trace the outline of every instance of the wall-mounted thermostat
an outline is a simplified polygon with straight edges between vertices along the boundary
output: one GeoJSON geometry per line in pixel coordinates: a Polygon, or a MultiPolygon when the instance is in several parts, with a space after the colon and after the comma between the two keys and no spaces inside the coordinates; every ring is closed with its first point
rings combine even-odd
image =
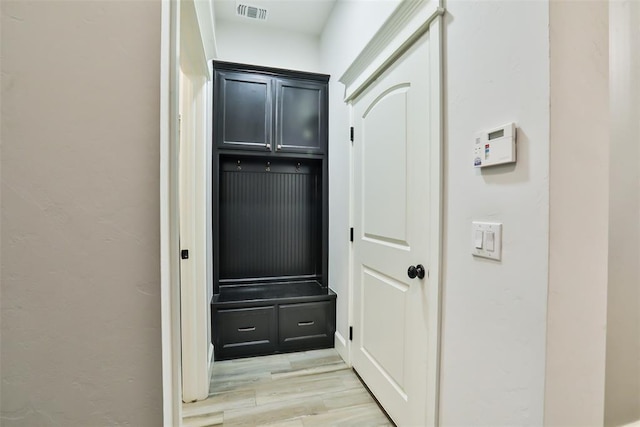
{"type": "Polygon", "coordinates": [[[515,123],[509,123],[500,127],[478,133],[476,136],[474,151],[474,166],[478,168],[516,162],[516,128],[515,123]]]}

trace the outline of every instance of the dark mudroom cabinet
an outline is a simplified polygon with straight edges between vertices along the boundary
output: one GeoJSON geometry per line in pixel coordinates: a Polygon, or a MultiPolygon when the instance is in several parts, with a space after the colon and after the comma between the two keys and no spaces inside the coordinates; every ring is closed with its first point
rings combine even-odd
{"type": "Polygon", "coordinates": [[[288,74],[284,71],[269,69],[258,70],[254,67],[243,71],[230,64],[222,66],[218,63],[214,77],[214,121],[215,137],[218,148],[241,149],[278,153],[322,154],[326,152],[327,138],[327,82],[317,76],[306,73],[288,74]]]}
{"type": "Polygon", "coordinates": [[[328,347],[333,347],[335,327],[335,295],[328,287],[328,175],[327,156],[328,76],[317,74],[214,61],[213,160],[214,296],[211,303],[213,337],[216,360],[328,347]]]}

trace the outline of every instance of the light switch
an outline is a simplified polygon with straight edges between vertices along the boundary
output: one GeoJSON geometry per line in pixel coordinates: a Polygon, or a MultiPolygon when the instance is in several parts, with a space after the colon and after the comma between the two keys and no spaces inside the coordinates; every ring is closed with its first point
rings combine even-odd
{"type": "Polygon", "coordinates": [[[501,223],[480,222],[474,221],[472,224],[472,254],[475,256],[501,261],[502,226],[501,223]]]}
{"type": "Polygon", "coordinates": [[[475,233],[475,248],[477,249],[481,249],[483,248],[483,244],[484,232],[481,230],[476,230],[475,233]]]}
{"type": "Polygon", "coordinates": [[[490,252],[494,252],[495,246],[495,233],[491,231],[487,231],[485,234],[486,238],[486,245],[485,249],[490,252]]]}

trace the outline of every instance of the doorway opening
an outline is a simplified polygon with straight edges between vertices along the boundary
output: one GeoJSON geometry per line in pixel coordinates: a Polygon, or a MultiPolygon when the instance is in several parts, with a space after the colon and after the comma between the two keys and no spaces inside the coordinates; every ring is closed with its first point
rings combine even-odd
{"type": "MultiPolygon", "coordinates": [[[[430,65],[438,78],[430,82],[434,104],[439,106],[440,92],[440,21],[443,9],[433,4],[406,0],[381,5],[379,10],[373,10],[366,5],[335,5],[321,37],[312,37],[320,60],[316,59],[317,71],[334,75],[330,84],[329,140],[332,147],[329,187],[336,190],[329,202],[331,207],[329,234],[329,287],[338,294],[335,348],[347,364],[351,364],[352,345],[349,339],[349,331],[354,322],[352,275],[356,275],[349,232],[354,223],[351,165],[354,153],[350,143],[348,130],[353,122],[354,108],[348,104],[364,93],[371,84],[426,32],[432,35],[433,45],[429,55],[430,65]],[[343,33],[356,30],[340,26],[341,19],[346,19],[353,14],[361,16],[369,15],[370,28],[350,36],[343,33]],[[337,49],[345,40],[350,40],[350,45],[337,49]]],[[[163,277],[168,283],[163,289],[163,323],[166,319],[173,334],[163,334],[163,343],[167,341],[174,357],[170,360],[173,368],[171,390],[176,386],[175,378],[181,376],[179,384],[183,386],[179,394],[183,400],[186,386],[192,384],[189,372],[195,360],[184,355],[192,351],[199,351],[196,357],[199,368],[192,370],[209,375],[209,354],[210,333],[207,329],[209,322],[192,321],[205,328],[205,341],[203,346],[202,334],[185,327],[185,323],[176,326],[176,311],[182,303],[182,313],[202,302],[191,293],[189,281],[197,282],[196,276],[211,278],[207,257],[195,269],[205,273],[190,272],[190,266],[199,264],[196,258],[182,259],[177,263],[172,259],[184,246],[185,241],[206,250],[210,243],[206,241],[197,243],[198,230],[207,230],[206,211],[198,228],[192,224],[185,227],[184,222],[194,211],[195,199],[183,206],[185,198],[194,189],[193,185],[182,186],[186,179],[198,180],[196,176],[177,174],[179,164],[190,173],[198,173],[196,168],[191,169],[181,162],[189,158],[198,159],[199,155],[167,144],[166,176],[168,184],[164,189],[172,195],[166,198],[167,205],[166,216],[172,219],[167,221],[166,233],[171,236],[163,247],[166,251],[165,262],[174,262],[163,277]],[[184,239],[183,233],[193,232],[194,240],[184,239]],[[180,237],[171,227],[180,224],[180,237]],[[185,337],[193,340],[191,345],[185,344],[185,337]],[[183,290],[176,298],[176,286],[183,290]],[[177,280],[176,271],[180,272],[182,282],[177,280]],[[179,357],[175,357],[176,353],[182,356],[182,366],[179,357]],[[176,335],[180,337],[180,342],[176,342],[176,335]]],[[[255,43],[253,49],[229,49],[243,45],[242,37],[230,37],[225,43],[223,35],[238,35],[238,28],[242,27],[245,39],[255,41],[256,30],[245,31],[247,26],[239,26],[235,30],[225,23],[218,24],[214,33],[213,9],[202,14],[196,1],[189,10],[173,7],[171,18],[164,20],[174,25],[166,38],[180,40],[180,27],[191,14],[191,21],[197,23],[196,40],[201,48],[192,50],[193,44],[180,45],[182,49],[173,41],[173,53],[170,57],[174,66],[189,52],[207,59],[227,59],[228,52],[243,52],[253,58],[249,60],[228,57],[232,60],[273,65],[262,61],[265,52],[255,43]],[[207,52],[207,40],[217,39],[218,47],[207,52]],[[207,16],[211,28],[208,32],[201,16],[207,16]]],[[[428,188],[434,213],[430,218],[430,227],[435,226],[434,237],[429,243],[432,250],[428,263],[429,277],[429,288],[432,292],[434,307],[425,320],[434,334],[428,341],[429,371],[423,381],[428,384],[429,394],[426,419],[432,424],[436,418],[439,312],[440,194],[440,109],[431,108],[434,135],[429,135],[435,142],[429,154],[432,164],[428,188]]],[[[168,116],[175,114],[173,127],[167,131],[167,138],[173,137],[175,142],[189,136],[180,134],[182,125],[178,119],[178,102],[174,99],[174,108],[167,108],[168,116]]],[[[293,57],[301,57],[310,64],[312,55],[298,55],[299,51],[278,56],[284,60],[279,67],[300,68],[291,63],[293,57]]],[[[194,139],[203,139],[210,146],[210,130],[201,130],[199,135],[196,131],[194,139]]],[[[193,198],[202,197],[206,208],[209,191],[206,187],[204,191],[194,190],[193,198]]],[[[272,41],[278,38],[290,47],[282,32],[272,31],[272,41]]],[[[211,107],[210,100],[204,97],[195,109],[211,107]]],[[[169,396],[176,414],[181,413],[175,402],[175,392],[169,396]]],[[[173,94],[180,93],[179,81],[174,77],[173,94]]],[[[207,299],[211,283],[207,278],[203,289],[207,299]]],[[[303,37],[293,43],[309,46],[308,38],[303,37]]],[[[209,178],[209,164],[199,166],[209,178]]],[[[282,46],[271,46],[269,52],[282,51],[282,46]]],[[[195,387],[201,392],[203,376],[199,376],[200,386],[195,387]]],[[[279,55],[265,55],[271,59],[279,55]]],[[[209,312],[207,303],[205,315],[209,312]]]]}

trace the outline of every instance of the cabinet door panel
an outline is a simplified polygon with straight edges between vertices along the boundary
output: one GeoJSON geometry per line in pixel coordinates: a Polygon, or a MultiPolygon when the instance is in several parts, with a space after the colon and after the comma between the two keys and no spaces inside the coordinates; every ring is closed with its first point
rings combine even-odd
{"type": "Polygon", "coordinates": [[[217,88],[217,95],[214,101],[214,123],[216,139],[219,147],[224,148],[245,149],[267,151],[271,151],[272,119],[272,79],[263,76],[229,72],[217,71],[215,76],[217,88]]]}
{"type": "Polygon", "coordinates": [[[276,117],[276,151],[285,152],[310,153],[324,153],[326,142],[326,129],[327,117],[326,106],[327,89],[325,84],[312,82],[303,82],[283,79],[276,82],[276,100],[277,104],[276,117]]]}

